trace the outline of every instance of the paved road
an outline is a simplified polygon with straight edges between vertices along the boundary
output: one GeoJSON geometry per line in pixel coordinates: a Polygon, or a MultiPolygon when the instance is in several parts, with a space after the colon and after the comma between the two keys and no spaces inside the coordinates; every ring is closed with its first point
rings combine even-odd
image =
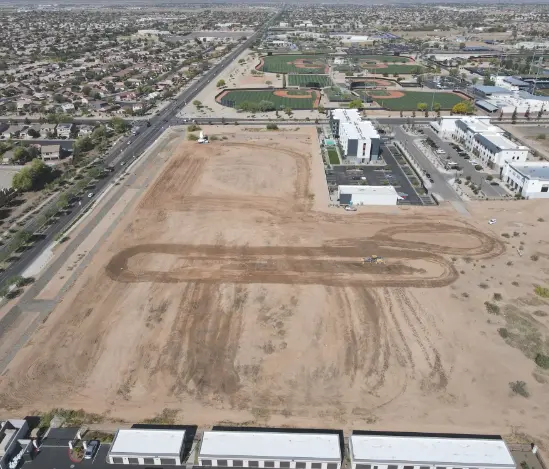
{"type": "Polygon", "coordinates": [[[418,138],[409,135],[402,130],[401,126],[395,126],[394,128],[396,137],[402,144],[412,157],[417,161],[419,165],[429,173],[434,181],[432,185],[431,191],[439,195],[445,200],[450,201],[461,201],[460,198],[448,182],[448,180],[454,177],[441,174],[433,164],[416,146],[413,142],[414,138],[418,138]]]}
{"type": "MultiPolygon", "coordinates": [[[[160,115],[150,118],[150,127],[144,127],[139,135],[131,137],[129,145],[120,144],[108,154],[105,160],[106,166],[116,162],[115,171],[105,178],[99,181],[93,191],[98,194],[124,169],[124,165],[143,152],[158,139],[161,134],[171,125],[178,125],[181,121],[175,117],[182,107],[196,96],[207,84],[213,80],[251,44],[258,37],[262,35],[272,22],[276,21],[282,13],[282,9],[262,26],[258,31],[237,47],[227,56],[208,71],[198,80],[161,111],[160,115]]],[[[57,233],[64,231],[74,219],[86,210],[88,204],[83,201],[81,205],[77,204],[73,207],[54,224],[43,233],[43,237],[32,246],[21,254],[20,258],[0,274],[0,282],[14,276],[21,275],[40,253],[45,248],[53,241],[57,233]]]]}

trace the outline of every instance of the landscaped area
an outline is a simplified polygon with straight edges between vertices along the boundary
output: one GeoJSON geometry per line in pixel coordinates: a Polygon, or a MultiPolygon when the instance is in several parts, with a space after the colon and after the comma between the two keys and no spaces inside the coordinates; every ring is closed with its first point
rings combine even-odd
{"type": "Polygon", "coordinates": [[[413,111],[418,109],[418,103],[427,103],[427,110],[431,110],[431,105],[434,109],[437,102],[442,110],[449,110],[455,105],[463,101],[464,97],[452,92],[438,92],[434,93],[417,91],[403,91],[377,90],[357,91],[361,97],[365,98],[369,96],[382,107],[389,110],[413,111]]]}
{"type": "Polygon", "coordinates": [[[316,108],[320,99],[320,94],[312,90],[227,90],[221,94],[216,98],[217,102],[225,106],[238,109],[249,110],[247,104],[254,103],[259,106],[258,111],[269,111],[290,108],[294,110],[306,110],[316,108]]]}
{"type": "Polygon", "coordinates": [[[328,73],[328,67],[324,56],[306,55],[275,55],[262,57],[260,63],[255,69],[265,72],[276,73],[316,74],[328,73]]]}
{"type": "Polygon", "coordinates": [[[308,88],[320,88],[329,87],[333,85],[331,78],[327,75],[307,74],[290,74],[287,78],[287,82],[288,86],[296,86],[308,88]]]}
{"type": "Polygon", "coordinates": [[[336,149],[334,148],[328,148],[327,151],[329,159],[330,164],[340,164],[340,161],[338,153],[336,149]]]}

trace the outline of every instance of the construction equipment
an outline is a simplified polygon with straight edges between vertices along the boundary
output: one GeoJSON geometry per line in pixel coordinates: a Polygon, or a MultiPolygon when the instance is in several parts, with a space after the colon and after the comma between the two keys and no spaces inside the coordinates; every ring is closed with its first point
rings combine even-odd
{"type": "Polygon", "coordinates": [[[386,264],[383,258],[376,255],[374,255],[369,257],[363,258],[363,263],[386,264]]]}

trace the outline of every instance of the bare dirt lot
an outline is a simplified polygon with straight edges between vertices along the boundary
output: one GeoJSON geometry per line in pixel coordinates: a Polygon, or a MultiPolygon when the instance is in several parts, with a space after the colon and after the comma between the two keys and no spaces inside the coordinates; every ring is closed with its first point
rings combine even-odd
{"type": "Polygon", "coordinates": [[[222,422],[301,426],[513,433],[519,438],[524,432],[543,442],[548,441],[549,426],[544,414],[549,405],[547,375],[533,363],[536,354],[547,350],[548,301],[534,294],[534,284],[549,285],[549,248],[546,235],[549,211],[544,203],[525,202],[473,205],[468,219],[447,208],[382,208],[350,213],[327,207],[321,161],[314,149],[315,129],[267,133],[224,127],[227,139],[206,145],[181,141],[157,178],[96,254],[94,260],[0,379],[0,406],[16,414],[62,406],[106,414],[107,418],[139,421],[161,413],[166,408],[178,411],[177,421],[202,425],[222,422]],[[531,397],[513,394],[509,383],[523,380],[531,397]],[[384,255],[386,265],[362,264],[363,256],[384,255]],[[487,220],[495,217],[499,222],[489,227],[487,220]]]}

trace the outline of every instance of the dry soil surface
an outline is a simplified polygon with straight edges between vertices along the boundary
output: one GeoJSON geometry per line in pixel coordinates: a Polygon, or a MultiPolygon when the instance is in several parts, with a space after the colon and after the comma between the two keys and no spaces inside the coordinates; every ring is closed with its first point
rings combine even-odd
{"type": "Polygon", "coordinates": [[[464,219],[448,208],[382,208],[349,213],[317,203],[325,198],[322,164],[314,146],[315,129],[267,133],[225,127],[226,139],[205,145],[181,141],[155,181],[116,228],[67,295],[0,378],[0,406],[14,414],[60,406],[102,413],[111,418],[137,422],[173,408],[179,422],[206,425],[223,422],[269,425],[512,433],[532,435],[543,443],[548,437],[549,383],[532,358],[547,346],[549,303],[534,293],[534,284],[549,285],[548,208],[543,202],[480,203],[470,207],[472,217],[464,219]],[[513,394],[509,382],[525,381],[530,398],[513,394]],[[363,256],[384,255],[385,264],[363,264],[363,256]],[[499,220],[489,227],[488,218],[499,220]],[[497,329],[507,329],[506,338],[497,329]]]}

